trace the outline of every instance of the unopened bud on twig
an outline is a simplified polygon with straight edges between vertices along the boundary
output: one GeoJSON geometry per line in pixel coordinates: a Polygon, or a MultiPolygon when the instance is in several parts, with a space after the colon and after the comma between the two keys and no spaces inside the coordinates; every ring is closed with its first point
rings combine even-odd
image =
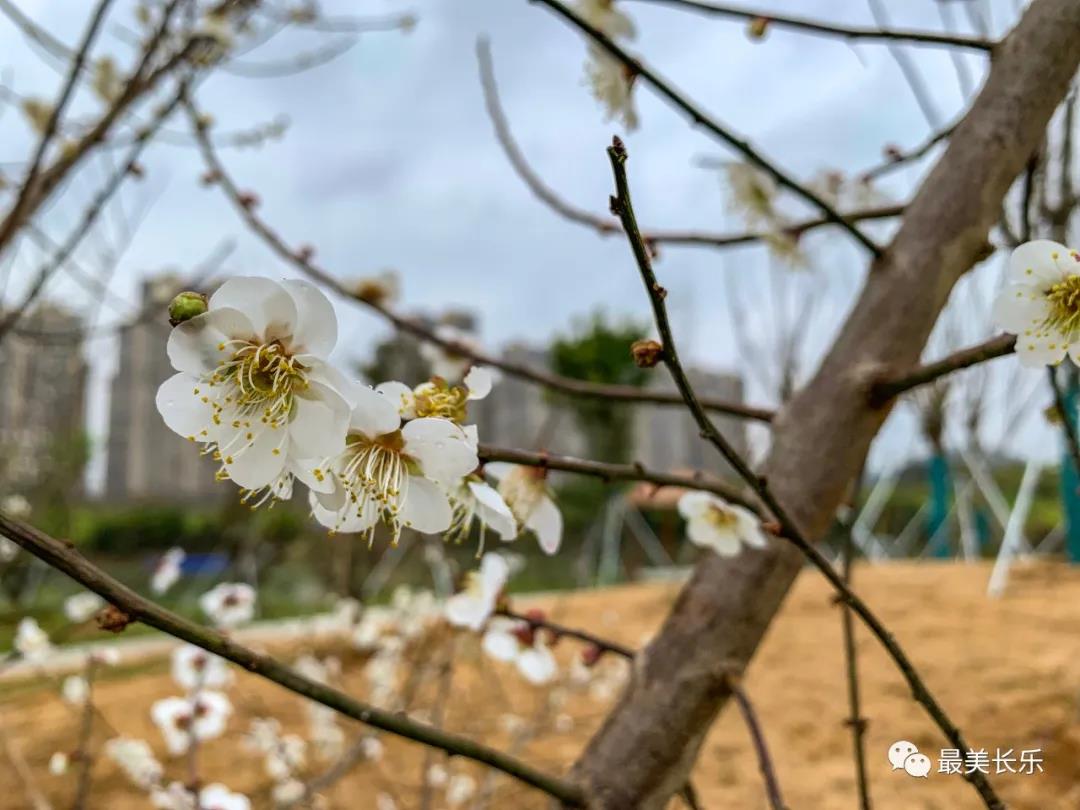
{"type": "Polygon", "coordinates": [[[97,623],[100,629],[113,633],[119,633],[126,629],[127,626],[134,621],[130,615],[113,605],[108,605],[97,617],[97,623]]]}
{"type": "Polygon", "coordinates": [[[650,339],[636,340],[631,346],[631,355],[636,366],[640,368],[653,368],[663,359],[664,353],[664,349],[662,345],[655,340],[650,339]]]}
{"type": "Polygon", "coordinates": [[[184,291],[174,297],[169,306],[169,322],[174,327],[197,316],[205,313],[209,307],[206,296],[200,293],[191,291],[184,291]]]}

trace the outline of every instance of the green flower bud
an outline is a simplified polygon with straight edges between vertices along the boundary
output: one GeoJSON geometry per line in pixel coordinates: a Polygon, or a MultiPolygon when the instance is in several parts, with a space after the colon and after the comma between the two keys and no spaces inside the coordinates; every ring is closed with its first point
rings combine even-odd
{"type": "Polygon", "coordinates": [[[175,327],[180,324],[206,312],[208,308],[207,297],[201,293],[189,291],[179,293],[174,297],[168,308],[170,324],[175,327]]]}

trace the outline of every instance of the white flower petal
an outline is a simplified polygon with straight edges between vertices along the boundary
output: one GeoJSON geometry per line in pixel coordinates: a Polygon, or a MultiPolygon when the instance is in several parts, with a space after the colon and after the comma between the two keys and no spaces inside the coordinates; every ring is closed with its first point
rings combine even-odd
{"type": "Polygon", "coordinates": [[[468,391],[468,400],[481,400],[488,396],[494,384],[494,377],[490,370],[481,366],[472,366],[465,376],[464,383],[468,391]]]}
{"type": "Polygon", "coordinates": [[[525,521],[526,528],[530,529],[536,534],[540,547],[546,554],[553,555],[558,551],[562,538],[563,522],[561,513],[551,497],[544,496],[539,499],[536,507],[525,521]]]}
{"type": "Polygon", "coordinates": [[[375,389],[376,391],[394,403],[397,407],[402,419],[412,419],[416,417],[415,406],[415,398],[413,390],[403,383],[396,381],[390,381],[379,384],[375,389]]]}
{"type": "Polygon", "coordinates": [[[691,541],[696,545],[709,549],[723,557],[732,557],[737,555],[741,548],[741,541],[736,527],[726,528],[719,528],[707,520],[690,520],[687,527],[687,533],[691,541]]]}
{"type": "Polygon", "coordinates": [[[420,532],[430,534],[444,531],[450,526],[452,519],[452,510],[446,494],[433,482],[421,477],[410,475],[408,485],[401,503],[401,518],[403,525],[420,532]]]}
{"type": "Polygon", "coordinates": [[[294,408],[288,428],[291,443],[291,452],[298,452],[304,457],[326,457],[335,455],[344,450],[350,418],[350,409],[345,399],[331,388],[318,383],[311,383],[308,389],[294,398],[294,408]]]}
{"type": "Polygon", "coordinates": [[[225,307],[214,309],[182,323],[170,331],[167,343],[167,353],[173,368],[201,377],[214,372],[218,367],[219,361],[232,356],[232,348],[224,345],[228,341],[234,339],[252,340],[256,336],[253,324],[244,312],[235,308],[225,307]]]}
{"type": "Polygon", "coordinates": [[[1010,285],[1003,289],[994,301],[992,312],[992,319],[1001,329],[1014,334],[1022,335],[1026,330],[1037,329],[1045,322],[1049,313],[1049,307],[1047,299],[1037,287],[1026,285],[1010,285]]]}
{"type": "Polygon", "coordinates": [[[444,607],[444,613],[448,621],[453,625],[474,630],[479,630],[490,615],[493,608],[493,604],[466,591],[455,594],[448,598],[444,607]]]}
{"type": "Polygon", "coordinates": [[[262,277],[234,277],[227,280],[210,298],[210,310],[225,307],[231,307],[247,314],[256,333],[265,340],[291,337],[297,324],[298,316],[297,307],[292,296],[278,282],[262,277]]]}
{"type": "Polygon", "coordinates": [[[297,279],[283,280],[282,285],[293,300],[296,308],[296,318],[291,347],[295,352],[311,354],[324,359],[331,353],[337,341],[338,326],[335,311],[331,303],[321,290],[309,281],[297,279]]]}
{"type": "Polygon", "coordinates": [[[506,462],[489,462],[484,465],[484,473],[498,483],[516,468],[516,465],[506,462]]]}
{"type": "Polygon", "coordinates": [[[425,476],[447,487],[455,486],[463,477],[475,470],[479,463],[476,453],[469,445],[461,428],[447,419],[429,417],[409,421],[401,431],[405,442],[405,453],[419,462],[425,476]]]}
{"type": "Polygon", "coordinates": [[[698,490],[691,490],[681,496],[678,503],[678,511],[683,518],[689,520],[704,514],[714,505],[721,502],[713,494],[698,490]]]}
{"type": "Polygon", "coordinates": [[[370,387],[363,386],[356,390],[356,400],[351,414],[350,429],[357,431],[370,438],[392,433],[400,428],[401,418],[395,403],[370,387]]]}
{"type": "Polygon", "coordinates": [[[489,628],[483,637],[482,648],[487,655],[496,660],[507,662],[514,661],[518,655],[520,648],[518,640],[513,634],[503,629],[489,628]]]}
{"type": "Polygon", "coordinates": [[[1014,282],[1037,285],[1044,288],[1061,280],[1065,275],[1080,272],[1080,265],[1073,256],[1073,252],[1066,247],[1050,240],[1035,240],[1018,246],[1013,252],[1009,261],[1009,276],[1014,282]]]}
{"type": "Polygon", "coordinates": [[[287,458],[289,435],[284,428],[275,428],[257,423],[249,429],[242,427],[227,440],[218,439],[223,464],[229,477],[240,487],[256,490],[268,485],[276,480],[284,468],[287,458]]]}
{"type": "Polygon", "coordinates": [[[469,481],[467,485],[478,505],[478,510],[481,520],[498,534],[505,542],[514,539],[518,533],[517,523],[511,511],[496,489],[483,482],[469,481]]]}
{"type": "Polygon", "coordinates": [[[167,426],[176,433],[184,437],[202,441],[208,440],[208,435],[203,437],[202,432],[211,423],[212,409],[209,402],[203,402],[201,398],[205,386],[200,384],[197,378],[186,372],[179,372],[168,379],[159,387],[156,396],[156,406],[167,426]]]}
{"type": "Polygon", "coordinates": [[[1017,340],[1016,351],[1020,363],[1026,367],[1033,368],[1050,365],[1056,365],[1064,359],[1067,349],[1066,339],[1059,335],[1040,335],[1026,336],[1020,335],[1017,340]]]}
{"type": "Polygon", "coordinates": [[[526,680],[535,685],[542,685],[551,681],[556,675],[558,670],[557,663],[550,649],[546,645],[539,644],[522,651],[517,659],[517,667],[526,680]]]}

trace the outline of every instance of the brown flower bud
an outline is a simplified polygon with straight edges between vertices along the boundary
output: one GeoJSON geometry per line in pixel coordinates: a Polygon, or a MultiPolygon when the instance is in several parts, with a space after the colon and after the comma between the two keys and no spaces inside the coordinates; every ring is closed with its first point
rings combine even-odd
{"type": "Polygon", "coordinates": [[[596,665],[605,652],[599,645],[592,644],[582,649],[582,661],[585,666],[590,668],[596,665]]]}
{"type": "Polygon", "coordinates": [[[131,616],[113,605],[108,605],[97,617],[97,623],[100,629],[113,633],[119,633],[124,631],[134,620],[131,616]]]}
{"type": "Polygon", "coordinates": [[[747,31],[748,36],[753,40],[762,40],[766,35],[770,21],[768,17],[762,16],[757,16],[750,20],[747,31]]]}
{"type": "Polygon", "coordinates": [[[647,339],[634,341],[631,347],[631,355],[636,366],[640,368],[653,368],[664,358],[664,348],[657,340],[647,339]]]}

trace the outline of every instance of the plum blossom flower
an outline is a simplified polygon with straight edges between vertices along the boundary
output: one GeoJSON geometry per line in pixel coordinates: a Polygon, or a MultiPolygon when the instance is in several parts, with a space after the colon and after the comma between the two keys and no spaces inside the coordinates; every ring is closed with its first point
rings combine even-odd
{"type": "Polygon", "coordinates": [[[248,622],[253,618],[256,599],[255,589],[244,583],[220,583],[199,598],[199,605],[206,616],[217,626],[223,628],[232,628],[248,622]]]}
{"type": "Polygon", "coordinates": [[[474,522],[478,523],[480,528],[480,541],[478,556],[483,552],[486,529],[491,528],[505,543],[514,540],[518,534],[518,524],[512,512],[498,491],[477,476],[470,476],[451,495],[454,511],[451,535],[462,538],[468,534],[474,522]]]}
{"type": "Polygon", "coordinates": [[[475,794],[476,788],[476,783],[474,779],[467,774],[457,774],[450,778],[446,788],[445,796],[448,807],[454,808],[462,806],[475,794]]]}
{"type": "Polygon", "coordinates": [[[48,655],[52,648],[48,636],[33,617],[24,617],[18,624],[14,641],[14,648],[22,657],[29,661],[40,661],[48,655]]]}
{"type": "Polygon", "coordinates": [[[69,757],[65,752],[58,751],[53,753],[50,758],[48,767],[51,774],[55,776],[63,775],[67,771],[69,763],[69,757]]]}
{"type": "Polygon", "coordinates": [[[595,47],[590,47],[590,55],[585,67],[586,80],[594,97],[605,111],[606,120],[620,119],[628,131],[638,128],[639,120],[634,101],[633,92],[636,74],[631,68],[618,59],[595,47]]]}
{"type": "Polygon", "coordinates": [[[90,696],[90,689],[88,681],[82,676],[73,675],[66,678],[63,682],[61,689],[62,698],[67,703],[73,706],[82,706],[90,696]]]}
{"type": "Polygon", "coordinates": [[[31,512],[31,506],[28,500],[22,495],[17,493],[5,496],[0,500],[0,510],[14,518],[22,520],[28,518],[31,512]]]}
{"type": "Polygon", "coordinates": [[[300,779],[291,778],[277,783],[272,790],[272,798],[277,804],[285,806],[290,806],[300,801],[306,794],[307,789],[304,783],[300,779]]]}
{"type": "Polygon", "coordinates": [[[767,540],[756,515],[746,508],[730,503],[714,494],[697,490],[688,492],[681,497],[678,506],[679,513],[687,520],[687,535],[694,544],[710,549],[720,556],[731,557],[738,554],[743,544],[763,549],[767,544],[767,540]]]}
{"type": "Polygon", "coordinates": [[[993,318],[1002,329],[1017,336],[1016,352],[1022,365],[1029,367],[1059,364],[1067,355],[1080,366],[1080,252],[1048,240],[1037,240],[1018,246],[1009,259],[1008,279],[1011,283],[1003,288],[993,304],[993,318]]]}
{"type": "Polygon", "coordinates": [[[191,698],[171,697],[157,701],[151,708],[151,718],[161,731],[168,749],[173,756],[186,753],[193,739],[200,740],[212,739],[222,735],[232,711],[231,703],[225,695],[217,691],[204,690],[191,698]]]}
{"type": "Polygon", "coordinates": [[[432,375],[451,383],[461,382],[475,362],[471,357],[453,349],[452,346],[456,345],[469,352],[478,353],[482,350],[482,346],[473,334],[449,324],[442,324],[434,330],[435,336],[451,346],[444,346],[429,342],[422,343],[420,347],[421,357],[428,363],[432,375]]]}
{"type": "Polygon", "coordinates": [[[775,179],[756,166],[744,162],[732,161],[723,164],[728,191],[728,203],[731,210],[741,215],[746,221],[748,225],[757,226],[765,225],[775,227],[781,224],[782,219],[774,206],[779,189],[775,179]]]}
{"type": "Polygon", "coordinates": [[[123,737],[108,739],[104,748],[106,756],[118,765],[134,784],[145,789],[149,789],[161,781],[163,773],[163,767],[156,759],[150,746],[145,740],[123,737]]]}
{"type": "Polygon", "coordinates": [[[90,619],[106,604],[105,600],[97,594],[89,591],[84,591],[67,598],[64,603],[64,613],[69,621],[76,624],[80,624],[90,619]]]}
{"type": "Polygon", "coordinates": [[[156,788],[151,795],[154,806],[160,810],[195,810],[196,806],[201,810],[250,810],[251,805],[249,799],[241,794],[233,792],[219,782],[200,789],[197,803],[190,788],[179,782],[173,781],[165,788],[156,788]]]}
{"type": "Polygon", "coordinates": [[[390,530],[392,544],[396,544],[404,527],[427,533],[443,532],[451,525],[452,509],[445,490],[455,486],[478,465],[477,455],[465,431],[451,420],[435,417],[419,417],[403,424],[398,405],[392,397],[369,388],[357,387],[345,451],[300,474],[311,490],[312,511],[317,520],[332,531],[364,533],[371,544],[377,523],[381,520],[390,530]]]}
{"type": "Polygon", "coordinates": [[[464,589],[450,597],[445,604],[445,616],[452,625],[478,630],[489,620],[497,605],[498,599],[505,585],[509,575],[509,565],[503,556],[493,553],[483,555],[479,570],[466,573],[464,589]]]}
{"type": "Polygon", "coordinates": [[[514,664],[522,676],[534,685],[542,685],[550,682],[558,672],[557,662],[541,631],[522,621],[506,617],[494,616],[489,622],[483,638],[482,647],[485,653],[494,659],[514,664]]]}
{"type": "Polygon", "coordinates": [[[498,482],[498,492],[514,516],[524,527],[535,534],[542,550],[549,555],[557,552],[561,543],[563,524],[562,515],[549,493],[546,480],[548,471],[539,467],[528,467],[493,461],[485,466],[485,472],[498,482]]]}
{"type": "Polygon", "coordinates": [[[161,595],[168,591],[181,575],[182,567],[186,554],[182,548],[174,547],[166,552],[157,563],[151,577],[150,588],[156,594],[161,595]]]}
{"type": "Polygon", "coordinates": [[[275,281],[257,277],[235,277],[226,282],[210,298],[208,311],[178,325],[170,334],[167,353],[177,373],[159,387],[156,404],[167,425],[176,433],[208,447],[220,461],[219,478],[229,478],[245,490],[245,496],[260,503],[291,483],[291,464],[297,459],[331,456],[343,450],[349,415],[348,385],[326,360],[337,340],[337,322],[331,303],[312,283],[296,280],[275,281]]]}
{"type": "Polygon", "coordinates": [[[185,645],[175,648],[171,658],[171,671],[173,679],[180,687],[189,692],[193,692],[204,688],[217,689],[230,685],[233,676],[226,660],[193,645],[185,645]]]}
{"type": "Polygon", "coordinates": [[[576,9],[578,15],[587,22],[611,38],[618,38],[633,39],[636,35],[635,27],[630,17],[616,7],[614,0],[579,0],[576,9]]]}

